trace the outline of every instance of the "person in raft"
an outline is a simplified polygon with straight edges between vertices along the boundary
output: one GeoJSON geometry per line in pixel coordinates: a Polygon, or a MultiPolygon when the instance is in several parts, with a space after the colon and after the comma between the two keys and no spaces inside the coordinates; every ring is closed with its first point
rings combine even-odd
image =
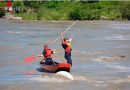
{"type": "Polygon", "coordinates": [[[54,64],[56,63],[52,60],[52,56],[51,55],[55,53],[55,50],[50,49],[46,43],[44,46],[44,47],[43,51],[41,55],[37,55],[40,57],[44,56],[44,58],[41,62],[40,60],[40,64],[44,64],[42,63],[49,65],[54,64]]]}
{"type": "Polygon", "coordinates": [[[64,38],[63,36],[61,37],[62,43],[63,44],[61,44],[65,51],[65,52],[64,56],[67,61],[67,63],[71,64],[72,66],[72,62],[71,55],[72,47],[71,43],[73,35],[70,35],[72,36],[68,39],[69,38],[64,38]]]}

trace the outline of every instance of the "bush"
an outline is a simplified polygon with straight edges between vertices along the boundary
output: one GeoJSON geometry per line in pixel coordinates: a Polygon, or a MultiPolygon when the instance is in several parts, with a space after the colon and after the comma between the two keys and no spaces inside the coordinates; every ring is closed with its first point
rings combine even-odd
{"type": "Polygon", "coordinates": [[[73,10],[69,13],[69,18],[72,20],[80,20],[81,18],[81,14],[80,16],[81,13],[79,9],[77,8],[73,10]]]}
{"type": "Polygon", "coordinates": [[[120,11],[121,15],[122,15],[122,19],[126,19],[130,20],[130,2],[128,1],[124,2],[120,2],[120,9],[119,7],[120,11]]]}
{"type": "Polygon", "coordinates": [[[69,13],[69,19],[74,20],[78,20],[76,19],[81,20],[99,20],[100,18],[100,11],[101,10],[97,9],[98,5],[96,7],[95,4],[88,4],[84,5],[86,4],[82,5],[79,4],[79,5],[73,8],[72,9],[69,13]]]}
{"type": "MultiPolygon", "coordinates": [[[[103,1],[95,0],[98,2],[92,1],[88,1],[90,2],[79,0],[71,0],[57,1],[53,0],[41,1],[43,0],[37,1],[33,1],[23,0],[25,1],[13,2],[15,6],[20,6],[26,10],[28,14],[20,14],[24,16],[23,17],[31,19],[44,20],[44,19],[49,20],[69,20],[67,19],[74,20],[99,20],[101,15],[107,18],[108,19],[116,20],[121,19],[129,19],[130,21],[130,2],[128,1],[103,1]],[[33,15],[34,13],[34,17],[33,15]]],[[[26,12],[22,12],[25,13],[26,13],[26,12]]]]}
{"type": "Polygon", "coordinates": [[[127,10],[126,16],[129,21],[130,19],[130,9],[128,12],[127,10]]]}
{"type": "Polygon", "coordinates": [[[5,16],[5,12],[0,10],[0,17],[1,17],[5,16]]]}

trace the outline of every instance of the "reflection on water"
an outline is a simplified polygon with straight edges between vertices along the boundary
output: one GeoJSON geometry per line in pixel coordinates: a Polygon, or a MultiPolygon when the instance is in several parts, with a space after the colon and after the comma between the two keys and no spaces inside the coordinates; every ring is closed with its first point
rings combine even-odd
{"type": "MultiPolygon", "coordinates": [[[[130,86],[129,87],[130,81],[130,56],[129,58],[130,50],[130,21],[124,21],[123,22],[117,21],[79,21],[64,35],[67,36],[74,35],[73,42],[73,50],[72,52],[73,66],[70,72],[74,78],[74,80],[68,80],[64,78],[58,77],[52,73],[40,72],[36,70],[39,68],[39,61],[43,58],[37,58],[29,63],[23,63],[23,61],[26,57],[34,55],[35,56],[41,53],[43,48],[43,44],[50,43],[54,40],[65,30],[74,22],[72,21],[59,21],[55,22],[47,21],[35,21],[31,22],[27,21],[19,21],[21,22],[16,21],[0,20],[0,84],[1,90],[14,90],[21,87],[21,90],[27,90],[29,87],[33,90],[42,89],[51,90],[52,88],[55,90],[59,89],[66,90],[74,89],[79,90],[110,90],[108,89],[115,90],[129,90],[130,86]]],[[[57,53],[54,56],[54,60],[61,62],[66,62],[64,58],[64,52],[61,46],[60,38],[51,48],[56,49],[57,53]]]]}

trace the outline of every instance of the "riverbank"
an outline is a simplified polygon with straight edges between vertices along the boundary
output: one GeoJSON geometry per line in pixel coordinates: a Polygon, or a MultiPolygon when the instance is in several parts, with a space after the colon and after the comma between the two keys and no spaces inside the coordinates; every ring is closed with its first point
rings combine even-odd
{"type": "Polygon", "coordinates": [[[22,17],[16,16],[14,16],[14,15],[10,13],[6,13],[6,14],[3,18],[3,19],[14,20],[22,20],[22,17]]]}
{"type": "MultiPolygon", "coordinates": [[[[23,23],[37,23],[42,24],[46,22],[47,23],[62,23],[71,22],[69,23],[76,21],[74,20],[30,20],[16,19],[6,19],[5,17],[0,19],[1,21],[5,21],[8,20],[12,22],[23,23]]],[[[96,21],[97,22],[110,22],[108,21],[112,22],[110,21],[117,22],[128,22],[130,21],[126,19],[124,20],[112,20],[102,19],[100,20],[78,20],[78,22],[90,22],[91,23],[96,21]]]]}
{"type": "Polygon", "coordinates": [[[45,2],[39,1],[20,1],[18,2],[13,2],[13,7],[21,7],[21,10],[18,12],[14,12],[13,15],[17,16],[22,17],[23,20],[78,20],[99,20],[103,19],[108,20],[123,20],[125,19],[130,20],[130,1],[87,1],[89,2],[81,1],[70,2],[68,1],[49,1],[45,2]]]}

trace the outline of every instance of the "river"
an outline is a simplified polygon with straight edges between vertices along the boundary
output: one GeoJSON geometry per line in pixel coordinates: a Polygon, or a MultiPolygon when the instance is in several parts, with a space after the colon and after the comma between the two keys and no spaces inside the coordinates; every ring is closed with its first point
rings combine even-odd
{"type": "MultiPolygon", "coordinates": [[[[41,53],[44,45],[46,43],[50,44],[52,42],[65,30],[75,21],[17,21],[0,19],[0,90],[44,90],[85,90],[129,90],[130,88],[130,30],[130,21],[78,21],[65,33],[65,37],[69,37],[73,33],[73,48],[72,55],[73,65],[70,72],[74,78],[74,80],[69,80],[65,78],[55,76],[55,74],[53,73],[40,72],[37,70],[39,67],[39,63],[42,58],[37,58],[31,62],[27,63],[22,63],[26,57],[34,55],[35,56],[41,53]]],[[[64,52],[62,48],[60,38],[50,47],[56,50],[56,52],[53,56],[53,60],[60,62],[67,62],[64,58],[64,52]]]]}

